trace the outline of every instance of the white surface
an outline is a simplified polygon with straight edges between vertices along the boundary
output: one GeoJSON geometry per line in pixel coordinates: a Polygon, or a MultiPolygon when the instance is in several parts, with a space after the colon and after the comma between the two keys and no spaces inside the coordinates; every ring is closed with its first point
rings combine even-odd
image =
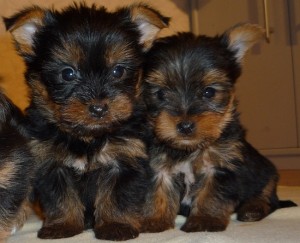
{"type": "MultiPolygon", "coordinates": [[[[263,220],[258,222],[246,223],[235,220],[235,215],[232,216],[232,219],[226,231],[222,232],[214,232],[186,233],[179,230],[180,226],[184,223],[185,218],[179,215],[176,220],[176,228],[171,230],[160,233],[155,233],[141,234],[137,239],[126,241],[127,242],[158,243],[162,242],[171,243],[193,243],[195,242],[212,243],[216,242],[221,243],[225,242],[246,243],[278,243],[300,243],[300,207],[294,207],[277,210],[273,213],[263,220]]],[[[47,242],[54,242],[52,243],[62,242],[66,243],[70,242],[79,243],[100,242],[94,236],[92,229],[76,236],[59,240],[42,240],[37,238],[37,231],[41,226],[41,222],[35,216],[31,216],[21,231],[18,232],[8,240],[8,243],[24,243],[47,242]]],[[[279,195],[282,200],[290,199],[299,204],[300,204],[300,187],[279,187],[279,195]]],[[[100,241],[103,242],[111,242],[109,241],[100,241]]]]}

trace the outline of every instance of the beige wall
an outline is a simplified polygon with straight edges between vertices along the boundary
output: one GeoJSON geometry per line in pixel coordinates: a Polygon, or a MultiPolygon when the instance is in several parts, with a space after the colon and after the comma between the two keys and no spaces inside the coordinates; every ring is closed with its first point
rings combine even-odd
{"type": "MultiPolygon", "coordinates": [[[[27,96],[27,90],[24,84],[23,71],[24,73],[24,66],[21,58],[16,53],[13,47],[10,34],[5,31],[4,25],[1,21],[0,26],[0,87],[3,88],[7,95],[22,109],[26,107],[28,103],[27,96]]],[[[170,28],[162,32],[163,36],[171,34],[177,31],[187,31],[190,29],[189,24],[189,9],[188,0],[144,0],[141,2],[145,2],[159,10],[163,15],[172,17],[170,28]]],[[[51,7],[53,6],[57,9],[61,8],[73,2],[73,0],[0,0],[0,16],[4,16],[6,17],[10,16],[24,7],[30,6],[32,4],[36,4],[43,7],[51,7]]],[[[131,0],[86,0],[87,3],[95,3],[106,6],[109,10],[113,10],[116,7],[136,2],[131,0]]]]}

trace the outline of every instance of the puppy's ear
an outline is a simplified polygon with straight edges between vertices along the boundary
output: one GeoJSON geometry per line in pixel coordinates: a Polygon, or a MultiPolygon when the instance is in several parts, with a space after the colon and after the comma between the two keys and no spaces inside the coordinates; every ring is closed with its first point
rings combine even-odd
{"type": "Polygon", "coordinates": [[[37,30],[43,25],[43,21],[45,14],[45,10],[42,9],[36,6],[33,6],[22,11],[9,18],[3,18],[6,28],[12,35],[14,39],[17,50],[23,55],[32,54],[33,52],[34,37],[37,30]]]}
{"type": "Polygon", "coordinates": [[[263,38],[265,32],[263,28],[257,25],[253,24],[240,24],[231,28],[223,34],[223,41],[225,41],[228,47],[228,49],[235,53],[236,62],[241,63],[242,60],[247,51],[255,44],[263,38]]]}
{"type": "Polygon", "coordinates": [[[144,50],[148,50],[151,46],[153,42],[156,38],[161,29],[168,27],[169,25],[170,18],[166,17],[162,15],[156,10],[146,5],[142,4],[136,4],[129,7],[132,21],[137,25],[141,35],[139,42],[144,46],[144,50]]]}

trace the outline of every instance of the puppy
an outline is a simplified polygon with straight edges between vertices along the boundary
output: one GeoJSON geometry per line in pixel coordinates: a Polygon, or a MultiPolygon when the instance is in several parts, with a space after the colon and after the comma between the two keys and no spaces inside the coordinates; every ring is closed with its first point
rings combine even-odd
{"type": "MultiPolygon", "coordinates": [[[[278,174],[273,164],[253,148],[245,139],[245,131],[240,123],[235,94],[235,83],[241,72],[241,63],[247,50],[263,37],[263,31],[259,26],[248,24],[241,24],[233,27],[220,36],[213,37],[201,36],[195,36],[190,33],[180,33],[176,35],[158,40],[148,54],[145,69],[144,97],[148,107],[149,115],[153,130],[153,143],[150,149],[151,166],[155,171],[155,189],[149,199],[153,201],[154,218],[165,226],[174,227],[174,220],[181,206],[181,213],[188,216],[186,223],[182,226],[182,230],[187,232],[202,231],[222,231],[226,229],[232,213],[236,212],[238,221],[257,221],[265,217],[280,206],[276,193],[276,186],[278,179],[278,174]]],[[[290,207],[294,203],[286,202],[290,207]]]]}
{"type": "Polygon", "coordinates": [[[22,226],[28,212],[28,198],[30,187],[31,177],[30,177],[33,166],[32,160],[27,143],[19,124],[23,118],[21,111],[0,91],[0,242],[4,241],[8,236],[22,226]]]}
{"type": "Polygon", "coordinates": [[[139,100],[141,75],[144,52],[149,48],[159,31],[168,25],[169,19],[163,16],[157,11],[143,4],[138,4],[118,9],[114,12],[108,12],[105,8],[94,5],[89,7],[84,4],[75,4],[60,11],[45,9],[36,6],[26,9],[5,20],[6,27],[12,33],[18,53],[23,57],[27,67],[26,80],[31,92],[31,103],[26,112],[26,131],[31,139],[31,149],[38,165],[34,188],[36,197],[40,204],[44,214],[43,226],[38,233],[39,238],[59,238],[70,237],[80,233],[86,228],[93,227],[96,238],[111,240],[125,240],[137,237],[140,231],[144,211],[145,197],[150,180],[151,172],[147,162],[146,148],[143,141],[145,122],[144,109],[139,100]]]}

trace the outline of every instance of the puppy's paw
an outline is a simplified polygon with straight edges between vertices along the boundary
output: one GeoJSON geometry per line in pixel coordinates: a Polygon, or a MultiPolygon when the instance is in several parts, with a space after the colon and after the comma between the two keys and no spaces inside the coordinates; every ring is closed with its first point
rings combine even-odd
{"type": "Polygon", "coordinates": [[[258,221],[265,217],[262,211],[258,209],[251,211],[247,211],[239,212],[237,215],[237,220],[245,222],[251,222],[258,221]]]}
{"type": "Polygon", "coordinates": [[[251,200],[241,206],[237,211],[237,220],[247,222],[259,221],[265,217],[270,214],[271,210],[270,204],[265,201],[257,199],[253,199],[255,200],[251,200]]]}
{"type": "Polygon", "coordinates": [[[161,219],[152,219],[145,221],[141,227],[141,232],[154,233],[161,232],[174,228],[174,222],[170,221],[169,222],[165,220],[161,219]]]}
{"type": "Polygon", "coordinates": [[[189,232],[197,232],[206,231],[213,232],[224,231],[226,228],[228,224],[228,221],[212,217],[207,217],[191,216],[193,217],[189,217],[185,223],[181,228],[182,231],[189,232]]]}
{"type": "Polygon", "coordinates": [[[75,227],[72,225],[52,225],[50,226],[44,226],[38,231],[38,235],[37,236],[42,239],[56,239],[72,237],[73,236],[79,234],[83,231],[83,228],[79,227],[75,227]]]}
{"type": "Polygon", "coordinates": [[[95,236],[98,239],[108,240],[115,241],[123,241],[136,238],[139,234],[138,230],[132,226],[128,224],[116,223],[106,223],[102,225],[102,226],[94,228],[95,236]]]}

